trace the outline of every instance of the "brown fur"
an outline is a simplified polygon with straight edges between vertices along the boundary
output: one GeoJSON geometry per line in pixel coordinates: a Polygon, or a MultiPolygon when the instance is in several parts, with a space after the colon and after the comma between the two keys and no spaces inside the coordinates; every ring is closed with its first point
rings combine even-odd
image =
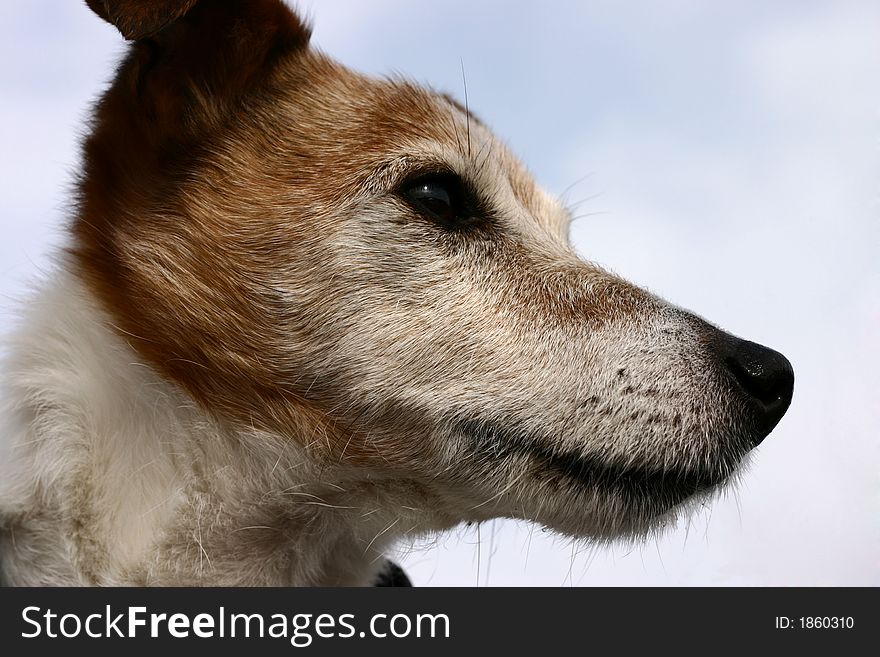
{"type": "MultiPolygon", "coordinates": [[[[365,79],[307,49],[308,30],[277,1],[241,2],[225,0],[197,5],[181,26],[174,25],[156,38],[134,44],[113,85],[96,110],[95,131],[88,140],[74,251],[82,271],[118,322],[118,329],[156,369],[185,387],[207,409],[224,412],[242,422],[285,434],[298,425],[325,435],[330,445],[345,438],[349,458],[357,453],[358,443],[339,433],[339,420],[306,400],[305,387],[318,392],[289,359],[287,326],[295,322],[280,291],[294,265],[279,271],[278,263],[309,255],[303,245],[330,237],[332,219],[350,208],[391,153],[418,139],[445,142],[463,139],[447,110],[431,94],[409,84],[365,79]],[[326,174],[335,170],[346,171],[345,179],[326,174]]],[[[533,182],[513,161],[509,178],[517,198],[538,216],[533,182]]],[[[510,244],[507,258],[512,275],[528,274],[535,264],[520,246],[510,244]]],[[[549,312],[562,313],[558,291],[548,287],[535,319],[542,322],[549,312]]],[[[575,311],[580,317],[603,317],[582,307],[575,311]]],[[[522,306],[533,309],[536,299],[531,293],[522,306]]]]}
{"type": "Polygon", "coordinates": [[[154,35],[190,10],[197,0],[86,0],[89,7],[105,20],[116,26],[126,39],[140,39],[154,35]]]}

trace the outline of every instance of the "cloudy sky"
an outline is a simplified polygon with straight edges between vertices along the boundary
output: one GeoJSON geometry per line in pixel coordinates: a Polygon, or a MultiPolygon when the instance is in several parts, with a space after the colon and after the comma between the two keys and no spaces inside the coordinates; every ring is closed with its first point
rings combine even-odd
{"type": "MultiPolygon", "coordinates": [[[[553,536],[537,527],[505,521],[452,532],[412,546],[403,558],[417,585],[880,585],[880,153],[880,3],[871,1],[703,2],[698,0],[541,2],[370,0],[301,0],[298,6],[314,20],[316,45],[354,68],[374,74],[397,72],[463,97],[463,65],[470,106],[523,157],[540,182],[578,208],[572,235],[579,253],[738,334],[781,350],[795,365],[796,387],[792,407],[775,432],[762,444],[741,484],[685,524],[649,543],[596,549],[553,536]]],[[[59,242],[84,118],[123,47],[118,36],[77,1],[33,0],[0,4],[0,331],[12,325],[11,309],[59,242]]]]}

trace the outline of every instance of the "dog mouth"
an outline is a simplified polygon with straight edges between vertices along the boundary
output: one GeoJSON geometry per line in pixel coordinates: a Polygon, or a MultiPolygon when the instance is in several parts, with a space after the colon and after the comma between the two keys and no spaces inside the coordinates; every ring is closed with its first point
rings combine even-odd
{"type": "Polygon", "coordinates": [[[533,465],[533,476],[540,478],[542,485],[564,490],[588,491],[615,500],[629,510],[632,517],[650,521],[667,513],[674,507],[693,497],[709,491],[727,482],[738,466],[741,458],[729,459],[718,463],[710,470],[613,463],[572,450],[554,447],[547,437],[516,429],[504,424],[479,420],[458,421],[455,430],[469,441],[470,449],[485,459],[489,457],[497,461],[528,459],[533,465]]]}

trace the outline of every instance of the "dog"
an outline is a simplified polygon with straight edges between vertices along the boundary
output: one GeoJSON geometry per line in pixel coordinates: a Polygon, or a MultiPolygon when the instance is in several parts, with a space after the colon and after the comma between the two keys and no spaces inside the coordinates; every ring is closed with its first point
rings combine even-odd
{"type": "Polygon", "coordinates": [[[406,576],[383,556],[398,539],[498,517],[527,519],[568,536],[600,541],[651,534],[738,475],[751,450],[769,434],[791,403],[794,377],[790,363],[777,351],[737,338],[576,256],[568,241],[569,212],[539,186],[484,122],[454,98],[398,79],[373,79],[352,72],[310,46],[310,29],[282,0],[86,0],[89,7],[131,42],[113,82],[95,106],[66,247],[7,344],[0,443],[0,569],[7,585],[405,585],[406,576]]]}

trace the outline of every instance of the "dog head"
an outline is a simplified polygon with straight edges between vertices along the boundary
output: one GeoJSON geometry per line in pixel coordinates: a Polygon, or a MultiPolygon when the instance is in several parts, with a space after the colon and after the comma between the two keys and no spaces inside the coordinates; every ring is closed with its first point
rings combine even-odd
{"type": "Polygon", "coordinates": [[[304,454],[323,479],[341,482],[403,482],[422,502],[426,526],[501,516],[530,519],[571,535],[607,537],[644,531],[687,498],[723,483],[782,417],[791,399],[794,378],[787,359],[773,351],[735,337],[576,256],[568,242],[567,210],[536,184],[522,165],[475,115],[448,96],[400,80],[372,79],[352,72],[309,46],[309,30],[280,0],[88,1],[91,7],[133,41],[113,84],[98,105],[93,132],[87,142],[73,252],[81,272],[102,301],[122,334],[157,371],[186,390],[206,410],[237,424],[276,435],[304,454]]]}

